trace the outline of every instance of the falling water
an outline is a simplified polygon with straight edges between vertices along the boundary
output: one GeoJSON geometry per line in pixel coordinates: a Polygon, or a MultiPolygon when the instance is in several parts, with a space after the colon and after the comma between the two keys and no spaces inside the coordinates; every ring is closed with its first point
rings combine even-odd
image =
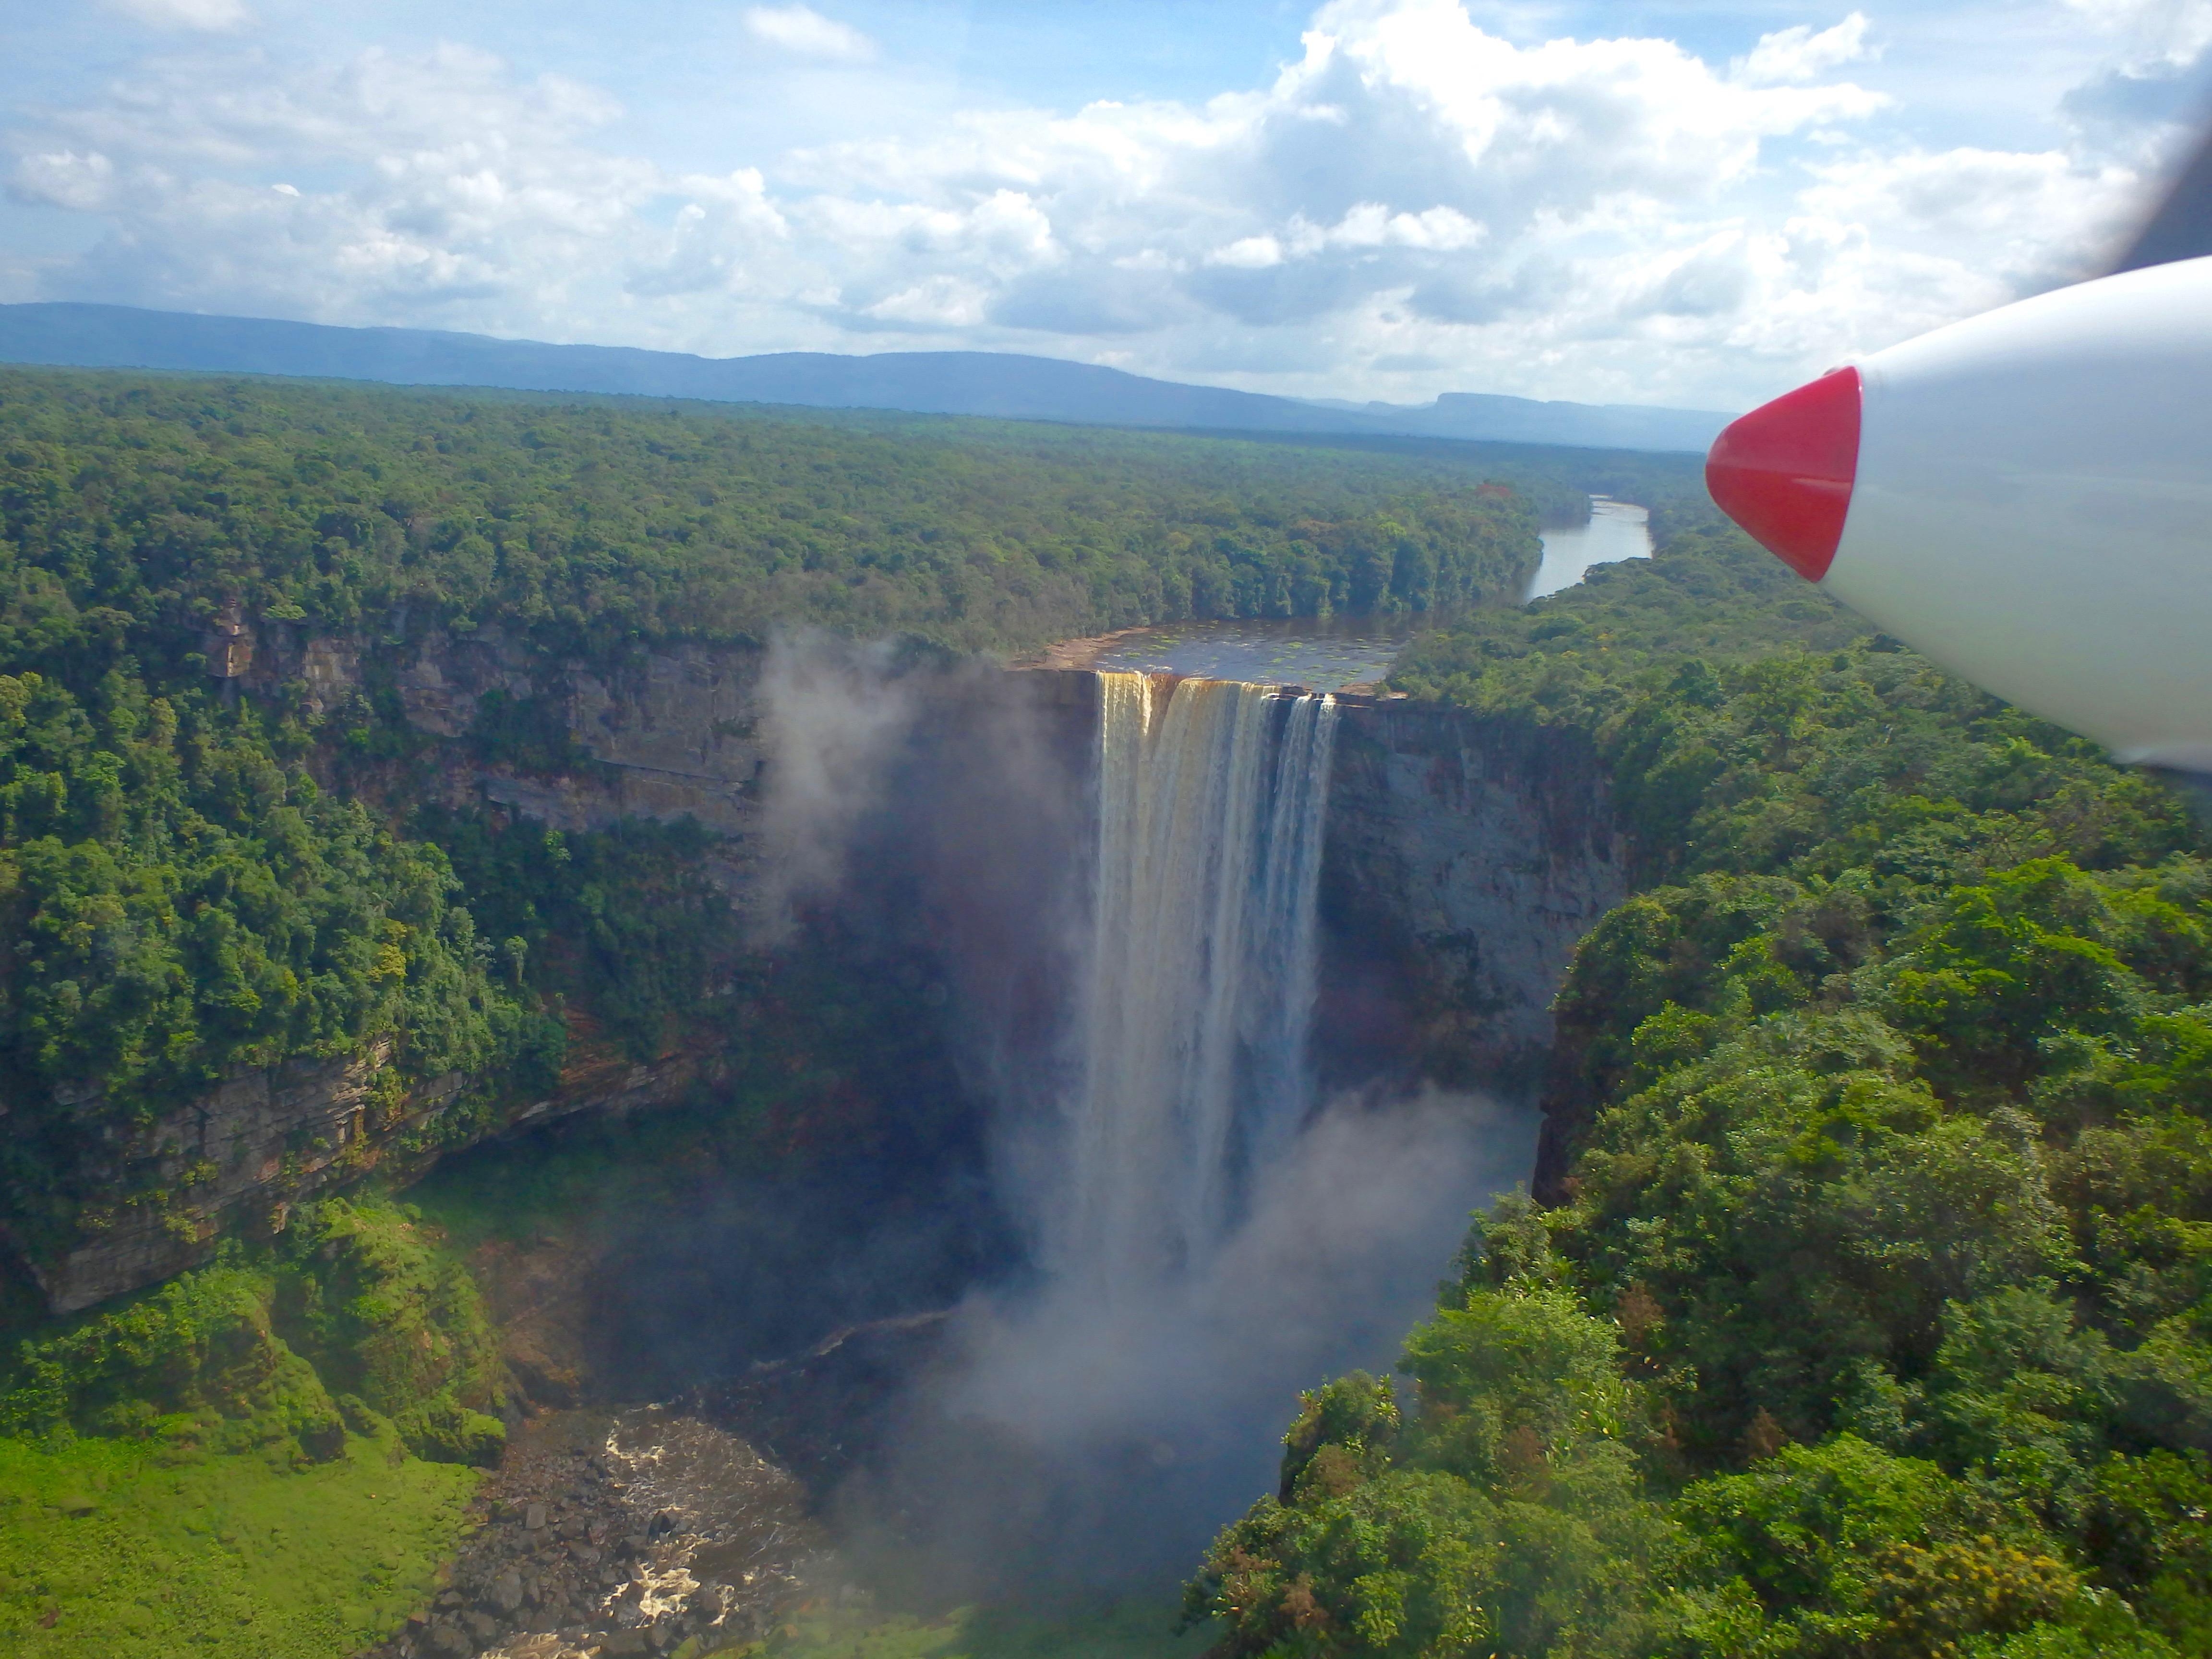
{"type": "Polygon", "coordinates": [[[1094,948],[1084,1019],[1085,1064],[1055,1267],[1104,1296],[1140,1292],[1200,1267],[1235,1224],[1250,1180],[1293,1136],[1310,1106],[1304,1046],[1315,991],[1315,899],[1336,704],[1328,696],[1284,696],[1260,685],[1185,678],[1165,692],[1145,674],[1102,673],[1094,948]]]}

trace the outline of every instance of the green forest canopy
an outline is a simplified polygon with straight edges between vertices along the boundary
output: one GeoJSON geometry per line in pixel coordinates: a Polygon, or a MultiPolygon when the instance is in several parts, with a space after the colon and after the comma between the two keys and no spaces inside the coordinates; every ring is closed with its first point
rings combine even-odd
{"type": "MultiPolygon", "coordinates": [[[[9,1115],[0,1201],[19,1240],[54,1243],[116,1194],[79,1167],[83,1137],[142,1121],[233,1066],[393,1038],[403,1073],[467,1066],[542,1078],[562,1040],[542,1000],[554,988],[635,981],[641,1033],[665,1012],[623,962],[710,914],[681,835],[511,839],[451,817],[415,829],[368,804],[420,756],[375,678],[378,657],[430,627],[514,629],[546,655],[607,659],[671,636],[745,637],[785,618],[989,649],[1184,614],[1427,609],[1451,620],[1401,662],[1396,684],[1419,696],[1587,734],[1607,763],[1638,889],[1585,942],[1561,998],[1553,1103],[1585,1126],[1554,1206],[1503,1205],[1482,1219],[1436,1316],[1408,1341],[1404,1395],[1358,1376],[1315,1391],[1288,1437],[1280,1491],[1223,1535],[1190,1593],[1237,1656],[1932,1656],[2018,1659],[2212,1650],[2212,887],[2203,835],[2170,793],[1869,632],[1689,501],[1661,502],[1662,553],[1524,610],[1466,611],[1516,592],[1534,559],[1532,501],[1557,509],[1581,476],[1554,457],[1341,450],[973,422],[168,378],[0,372],[0,1073],[9,1115]],[[216,698],[198,654],[204,622],[233,599],[255,619],[356,633],[372,648],[369,695],[331,711],[216,698]],[[550,933],[585,939],[606,961],[563,968],[550,933]]],[[[147,1321],[258,1331],[294,1267],[263,1282],[231,1267],[30,1349],[15,1404],[96,1437],[157,1394],[86,1360],[147,1321]]],[[[305,1446],[336,1412],[293,1364],[273,1444],[305,1446]]],[[[184,1395],[149,1407],[213,1435],[220,1411],[184,1395]]],[[[309,1365],[347,1350],[308,1331],[309,1365]]]]}
{"type": "Polygon", "coordinates": [[[2160,783],[1969,687],[1865,627],[1735,533],[1689,514],[1651,562],[1602,568],[1584,587],[1421,639],[1397,666],[1395,684],[1422,697],[1589,735],[1605,760],[1632,845],[1637,891],[1583,943],[1563,993],[1549,1106],[1586,1126],[1552,1207],[1504,1202],[1480,1218],[1437,1313],[1406,1345],[1407,1395],[1358,1375],[1311,1394],[1286,1443],[1280,1490],[1219,1537],[1188,1602],[1228,1625],[1224,1656],[1680,1656],[1684,1659],[2082,1659],[2212,1652],[2212,871],[2202,829],[2160,783]]]}
{"type": "Polygon", "coordinates": [[[1554,513],[1579,499],[1558,477],[1558,453],[1504,447],[1379,453],[992,422],[605,398],[576,400],[270,381],[0,369],[1,663],[35,667],[67,644],[108,639],[151,662],[229,599],[258,617],[379,637],[441,623],[459,631],[498,622],[558,652],[598,653],[643,640],[756,636],[773,624],[811,623],[859,635],[908,631],[959,649],[1003,649],[1136,623],[1192,617],[1444,611],[1515,597],[1537,558],[1529,501],[1485,481],[1516,473],[1554,513]]]}

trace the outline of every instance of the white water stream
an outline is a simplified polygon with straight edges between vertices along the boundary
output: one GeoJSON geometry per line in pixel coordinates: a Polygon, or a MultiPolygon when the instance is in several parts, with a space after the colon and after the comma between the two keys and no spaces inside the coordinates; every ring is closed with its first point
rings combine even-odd
{"type": "Polygon", "coordinates": [[[1139,1296],[1202,1267],[1238,1221],[1251,1182],[1293,1138],[1311,1105],[1304,1048],[1315,992],[1315,904],[1336,705],[1329,696],[1282,696],[1266,686],[1185,678],[1164,692],[1142,673],[1101,673],[1099,823],[1094,902],[1095,935],[1083,1020],[1084,1071],[1053,1267],[1112,1301],[1139,1296]]]}

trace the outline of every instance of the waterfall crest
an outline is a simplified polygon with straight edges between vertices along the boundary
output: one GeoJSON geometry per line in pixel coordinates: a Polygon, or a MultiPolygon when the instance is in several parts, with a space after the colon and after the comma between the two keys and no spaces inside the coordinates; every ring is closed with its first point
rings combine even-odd
{"type": "Polygon", "coordinates": [[[1328,695],[1289,696],[1247,683],[1182,679],[1165,692],[1142,673],[1100,674],[1099,816],[1093,908],[1094,936],[1082,1022],[1084,1063],[1062,1211],[1050,1241],[1053,1267],[1106,1297],[1168,1282],[1202,1265],[1238,1219],[1249,1182],[1292,1138],[1311,1106],[1304,1047],[1315,992],[1315,907],[1336,705],[1328,695]]]}

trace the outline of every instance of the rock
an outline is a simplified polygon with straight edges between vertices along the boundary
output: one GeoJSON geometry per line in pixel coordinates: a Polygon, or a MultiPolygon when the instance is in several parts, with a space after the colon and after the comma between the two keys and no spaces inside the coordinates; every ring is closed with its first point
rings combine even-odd
{"type": "Polygon", "coordinates": [[[496,1640],[501,1632],[501,1627],[498,1621],[479,1612],[471,1612],[463,1615],[463,1621],[470,1633],[473,1635],[477,1644],[489,1644],[496,1640]]]}
{"type": "Polygon", "coordinates": [[[547,1518],[547,1509],[544,1503],[532,1503],[527,1507],[525,1517],[525,1526],[528,1530],[536,1531],[544,1528],[547,1518]]]}
{"type": "MultiPolygon", "coordinates": [[[[1581,937],[1627,893],[1627,841],[1613,814],[1603,765],[1589,738],[1459,708],[1347,701],[1340,717],[1328,797],[1327,842],[1320,902],[1325,919],[1321,987],[1314,1016],[1316,1060],[1324,1074],[1347,1077],[1483,1077],[1514,1092],[1534,1093],[1556,1036],[1550,1006],[1581,937]]],[[[1535,1191],[1541,1200],[1564,1166],[1559,1155],[1580,1122],[1550,1102],[1535,1191]]]]}
{"type": "Polygon", "coordinates": [[[600,1652],[604,1659],[641,1659],[650,1651],[648,1638],[643,1631],[636,1629],[623,1629],[611,1632],[600,1647],[600,1652]]]}
{"type": "Polygon", "coordinates": [[[439,1655],[453,1656],[453,1659],[465,1659],[476,1651],[476,1644],[454,1623],[442,1622],[432,1627],[429,1641],[431,1653],[439,1655]]]}
{"type": "Polygon", "coordinates": [[[513,1614],[522,1605],[524,1589],[520,1573],[511,1567],[492,1581],[486,1595],[487,1604],[502,1614],[513,1614]]]}

